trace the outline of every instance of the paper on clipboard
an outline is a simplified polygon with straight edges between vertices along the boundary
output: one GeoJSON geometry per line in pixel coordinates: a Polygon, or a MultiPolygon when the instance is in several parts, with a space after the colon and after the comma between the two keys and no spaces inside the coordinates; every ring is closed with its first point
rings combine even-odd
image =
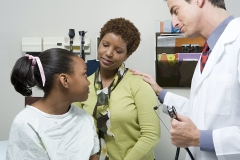
{"type": "Polygon", "coordinates": [[[171,38],[167,37],[169,38],[158,38],[157,43],[157,47],[174,47],[175,45],[176,38],[172,37],[171,38]]]}
{"type": "Polygon", "coordinates": [[[161,36],[158,36],[157,39],[157,47],[175,47],[176,38],[182,38],[186,36],[184,34],[180,34],[178,33],[176,34],[161,34],[161,36]]]}

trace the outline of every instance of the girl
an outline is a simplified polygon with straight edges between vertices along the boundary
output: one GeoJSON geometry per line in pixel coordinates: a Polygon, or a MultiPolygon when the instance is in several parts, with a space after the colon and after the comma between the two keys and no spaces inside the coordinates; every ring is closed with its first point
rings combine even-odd
{"type": "Polygon", "coordinates": [[[88,98],[89,88],[89,82],[86,75],[86,66],[83,60],[72,52],[62,49],[55,48],[44,51],[37,57],[29,55],[24,56],[18,59],[12,71],[11,78],[11,82],[17,92],[18,92],[24,96],[31,96],[32,94],[31,87],[37,86],[38,88],[42,89],[44,93],[44,97],[31,105],[27,105],[15,118],[11,128],[7,154],[7,159],[27,159],[31,160],[36,159],[50,159],[55,160],[66,159],[77,160],[81,159],[84,160],[96,160],[99,158],[96,154],[99,150],[99,141],[95,129],[93,118],[86,112],[80,108],[71,105],[72,102],[77,101],[84,101],[88,98]]]}

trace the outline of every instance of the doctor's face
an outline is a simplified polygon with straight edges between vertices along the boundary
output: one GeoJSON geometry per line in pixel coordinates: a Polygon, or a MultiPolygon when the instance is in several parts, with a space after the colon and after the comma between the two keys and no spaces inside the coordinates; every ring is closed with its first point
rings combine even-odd
{"type": "Polygon", "coordinates": [[[129,56],[127,53],[127,45],[125,41],[121,38],[121,36],[116,35],[113,33],[107,33],[102,39],[99,44],[98,51],[98,57],[100,64],[101,69],[107,70],[110,71],[118,70],[118,69],[121,65],[129,56]]]}
{"type": "Polygon", "coordinates": [[[200,28],[200,9],[198,5],[198,0],[190,0],[190,2],[188,2],[184,0],[167,0],[167,2],[170,12],[172,16],[172,22],[173,26],[180,29],[182,33],[183,33],[188,37],[198,37],[200,32],[199,30],[200,28]]]}

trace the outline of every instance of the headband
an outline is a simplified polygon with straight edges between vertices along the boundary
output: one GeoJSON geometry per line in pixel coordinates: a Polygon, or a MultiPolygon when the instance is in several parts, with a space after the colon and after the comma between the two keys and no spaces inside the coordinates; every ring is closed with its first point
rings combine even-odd
{"type": "Polygon", "coordinates": [[[39,57],[32,56],[32,55],[27,54],[24,56],[26,56],[30,59],[32,60],[32,66],[35,67],[33,66],[37,63],[39,68],[42,81],[43,87],[45,84],[45,79],[46,81],[44,71],[40,60],[39,57]]]}

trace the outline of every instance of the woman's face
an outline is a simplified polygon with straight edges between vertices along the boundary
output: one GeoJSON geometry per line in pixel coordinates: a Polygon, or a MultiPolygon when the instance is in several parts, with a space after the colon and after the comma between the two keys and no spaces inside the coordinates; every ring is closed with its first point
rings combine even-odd
{"type": "Polygon", "coordinates": [[[118,70],[118,69],[121,65],[129,56],[127,53],[127,45],[125,41],[121,38],[121,36],[116,35],[113,33],[107,33],[102,39],[99,44],[98,51],[98,59],[100,63],[101,69],[104,69],[110,71],[118,70]]]}

